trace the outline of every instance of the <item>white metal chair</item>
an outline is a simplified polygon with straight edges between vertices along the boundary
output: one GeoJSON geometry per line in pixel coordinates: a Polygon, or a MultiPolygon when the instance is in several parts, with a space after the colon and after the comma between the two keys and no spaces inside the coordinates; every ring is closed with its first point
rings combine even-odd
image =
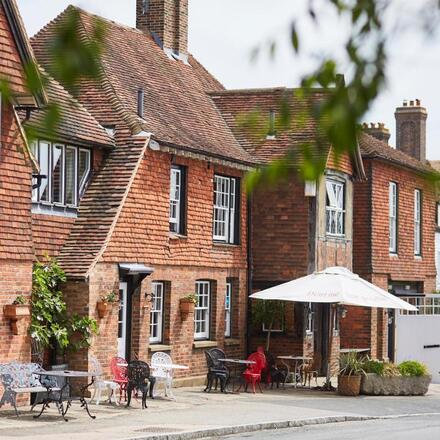
{"type": "Polygon", "coordinates": [[[165,384],[164,385],[164,396],[173,399],[175,399],[172,389],[173,377],[173,371],[172,367],[173,363],[171,357],[167,353],[161,352],[157,352],[152,355],[151,360],[152,375],[156,380],[154,388],[154,396],[155,398],[157,386],[161,383],[165,384]]]}
{"type": "Polygon", "coordinates": [[[92,397],[90,401],[91,403],[94,399],[97,405],[99,405],[101,400],[102,394],[103,391],[107,391],[108,396],[108,403],[117,403],[116,397],[116,392],[118,388],[118,384],[112,381],[108,380],[104,380],[99,377],[102,373],[102,367],[99,361],[93,356],[89,356],[89,360],[91,367],[91,373],[96,375],[93,382],[94,390],[92,397]]]}

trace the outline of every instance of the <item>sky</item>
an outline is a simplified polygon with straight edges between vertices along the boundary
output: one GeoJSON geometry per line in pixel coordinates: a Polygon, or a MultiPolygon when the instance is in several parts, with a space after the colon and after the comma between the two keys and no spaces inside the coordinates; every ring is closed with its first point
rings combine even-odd
{"type": "MultiPolygon", "coordinates": [[[[189,45],[191,53],[219,80],[228,88],[256,88],[285,86],[292,87],[298,86],[301,76],[311,71],[320,56],[331,54],[342,61],[342,73],[346,74],[342,53],[338,49],[348,30],[347,23],[337,18],[329,8],[323,5],[324,0],[315,0],[319,15],[323,17],[319,28],[308,22],[305,12],[309,0],[190,0],[189,45]],[[293,19],[297,24],[301,39],[301,46],[306,56],[296,56],[288,42],[289,28],[293,19]],[[274,60],[270,57],[267,48],[271,40],[277,41],[277,49],[274,60]],[[255,47],[261,48],[258,60],[251,61],[251,55],[255,47]]],[[[394,145],[395,133],[394,109],[405,100],[420,99],[428,111],[427,132],[427,158],[440,160],[440,32],[428,39],[413,23],[399,22],[400,26],[388,43],[389,60],[387,73],[389,82],[366,116],[365,122],[384,122],[391,132],[392,136],[390,143],[394,145]]],[[[17,0],[29,35],[35,33],[69,4],[73,4],[112,20],[131,26],[135,25],[135,0],[17,0]]],[[[392,7],[387,16],[390,26],[403,17],[411,17],[410,5],[424,1],[392,0],[392,7]]]]}

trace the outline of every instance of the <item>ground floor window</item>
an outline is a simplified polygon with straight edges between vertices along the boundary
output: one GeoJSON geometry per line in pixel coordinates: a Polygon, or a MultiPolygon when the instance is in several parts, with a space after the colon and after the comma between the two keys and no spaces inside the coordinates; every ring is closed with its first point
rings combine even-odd
{"type": "Polygon", "coordinates": [[[150,343],[161,343],[163,340],[163,319],[164,297],[164,282],[152,282],[152,302],[150,312],[150,343]]]}
{"type": "Polygon", "coordinates": [[[210,304],[211,286],[209,281],[196,281],[196,301],[194,317],[195,326],[194,335],[194,339],[209,339],[210,321],[210,304]]]}
{"type": "Polygon", "coordinates": [[[232,289],[232,282],[228,282],[226,283],[225,304],[225,336],[227,337],[231,337],[231,323],[232,325],[231,318],[231,311],[232,289]]]}

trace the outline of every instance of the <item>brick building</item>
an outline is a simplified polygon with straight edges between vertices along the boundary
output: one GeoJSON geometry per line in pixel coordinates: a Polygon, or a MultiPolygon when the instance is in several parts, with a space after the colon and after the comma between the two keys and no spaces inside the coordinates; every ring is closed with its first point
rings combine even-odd
{"type": "MultiPolygon", "coordinates": [[[[79,187],[75,204],[59,207],[55,200],[41,200],[40,189],[33,216],[38,252],[49,251],[58,258],[69,280],[63,288],[69,311],[98,318],[96,307],[100,297],[112,291],[119,292],[122,306],[112,309],[99,323],[99,335],[94,338],[90,350],[107,368],[111,357],[117,355],[148,360],[154,351],[168,351],[175,362],[190,365],[190,378],[205,377],[204,348],[215,346],[223,347],[230,356],[244,356],[247,306],[247,204],[242,179],[246,170],[254,165],[254,160],[239,144],[215,107],[208,92],[224,89],[187,51],[187,1],[156,0],[146,4],[139,0],[137,4],[137,30],[106,20],[106,34],[99,81],[81,83],[74,97],[111,136],[113,145],[103,145],[92,135],[90,139],[93,170],[83,188],[79,187]],[[185,316],[179,312],[179,299],[191,293],[196,294],[198,301],[194,315],[185,316]]],[[[69,7],[31,40],[38,62],[44,67],[52,62],[46,47],[73,7],[69,7]]],[[[96,17],[78,9],[81,21],[80,32],[84,39],[92,39],[96,17]]],[[[70,355],[69,363],[72,368],[87,368],[85,352],[70,355]]],[[[77,141],[78,154],[85,148],[77,141]]],[[[87,133],[87,127],[81,126],[82,133],[87,133]]],[[[71,128],[81,125],[72,123],[71,128]]]]}
{"type": "MultiPolygon", "coordinates": [[[[313,147],[309,152],[325,164],[325,175],[317,182],[305,183],[299,179],[296,168],[289,170],[288,177],[276,186],[259,187],[252,195],[251,214],[252,291],[256,291],[271,287],[331,266],[352,267],[353,182],[365,178],[359,149],[342,157],[336,158],[329,144],[323,148],[313,147]]],[[[281,157],[289,151],[295,155],[307,141],[313,144],[317,137],[316,126],[310,112],[304,112],[305,108],[310,108],[322,98],[323,90],[315,90],[305,100],[296,96],[295,90],[283,89],[225,91],[212,94],[214,100],[242,146],[263,164],[281,157]],[[255,130],[262,134],[258,139],[249,136],[238,121],[244,112],[257,112],[262,115],[260,126],[255,130]],[[294,123],[290,129],[277,131],[276,112],[282,99],[289,104],[294,123]],[[304,114],[310,114],[305,121],[304,114]]],[[[338,309],[325,305],[298,304],[285,304],[284,322],[280,323],[271,343],[271,351],[275,355],[286,354],[309,355],[315,358],[316,365],[325,374],[326,365],[321,360],[328,355],[328,320],[333,319],[337,329],[339,320],[338,309]]],[[[265,333],[261,326],[252,327],[251,349],[264,344],[265,333]]],[[[339,352],[339,334],[336,329],[334,333],[332,359],[335,360],[339,352]]]]}
{"type": "MultiPolygon", "coordinates": [[[[427,113],[418,100],[407,102],[396,110],[396,149],[388,145],[389,132],[382,124],[363,127],[365,132],[359,139],[367,180],[355,183],[353,244],[354,248],[353,266],[356,273],[377,285],[397,295],[432,293],[435,289],[436,273],[435,261],[436,191],[432,178],[435,172],[426,159],[426,123],[427,113]]],[[[392,315],[388,315],[386,311],[371,309],[352,308],[341,328],[341,344],[346,347],[368,347],[375,358],[393,357],[393,337],[394,331],[392,315]]]]}
{"type": "Polygon", "coordinates": [[[34,255],[32,239],[31,216],[31,197],[32,174],[38,168],[32,157],[30,150],[21,127],[17,111],[18,108],[35,109],[45,103],[45,97],[43,92],[34,96],[27,91],[24,69],[34,58],[14,0],[0,0],[0,78],[7,80],[12,96],[10,100],[0,95],[0,264],[0,362],[16,359],[26,361],[30,359],[29,336],[21,328],[18,335],[12,333],[9,319],[4,316],[4,306],[12,303],[19,295],[29,299],[32,286],[32,267],[34,255]]]}

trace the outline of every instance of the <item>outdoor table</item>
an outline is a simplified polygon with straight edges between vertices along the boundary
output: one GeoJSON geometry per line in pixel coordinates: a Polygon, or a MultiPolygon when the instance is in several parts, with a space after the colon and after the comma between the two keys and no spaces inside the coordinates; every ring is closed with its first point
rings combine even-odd
{"type": "Polygon", "coordinates": [[[39,418],[52,402],[56,404],[61,415],[66,422],[69,420],[65,417],[73,401],[78,401],[81,403],[81,407],[85,409],[90,418],[94,419],[97,417],[90,413],[87,402],[85,398],[85,392],[94,382],[96,377],[101,375],[101,373],[82,371],[76,371],[66,370],[64,371],[35,371],[33,374],[40,376],[52,377],[65,379],[65,383],[59,392],[53,393],[50,386],[46,386],[47,390],[47,394],[41,403],[42,407],[40,413],[34,416],[35,419],[39,418]],[[82,379],[87,378],[91,377],[91,382],[82,387],[81,388],[81,396],[72,396],[72,388],[70,382],[71,379],[82,379]],[[55,395],[59,393],[59,397],[55,395]]]}
{"type": "Polygon", "coordinates": [[[298,381],[297,380],[297,376],[300,372],[300,369],[302,365],[306,362],[312,362],[313,358],[305,356],[279,356],[276,358],[280,359],[287,369],[287,372],[284,384],[286,383],[291,372],[290,369],[289,361],[294,362],[294,387],[297,388],[298,381]]]}
{"type": "Polygon", "coordinates": [[[226,359],[218,359],[219,361],[230,365],[234,372],[234,374],[228,378],[228,384],[230,380],[232,384],[232,392],[234,392],[234,381],[238,384],[241,378],[241,375],[239,374],[243,368],[244,367],[255,364],[255,361],[248,360],[244,360],[232,359],[224,358],[226,359]]]}

